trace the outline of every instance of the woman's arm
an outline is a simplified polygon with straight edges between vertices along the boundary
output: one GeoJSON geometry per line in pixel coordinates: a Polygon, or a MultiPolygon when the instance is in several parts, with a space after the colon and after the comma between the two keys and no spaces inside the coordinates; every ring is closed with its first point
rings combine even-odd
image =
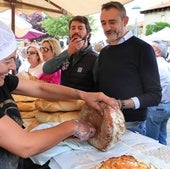
{"type": "Polygon", "coordinates": [[[90,106],[91,106],[102,113],[102,110],[99,103],[101,102],[105,102],[106,103],[115,109],[119,108],[118,102],[116,99],[108,97],[101,92],[96,92],[98,93],[92,92],[86,92],[75,89],[68,87],[60,85],[46,83],[29,80],[21,79],[20,78],[19,83],[16,89],[13,93],[18,94],[31,96],[39,98],[51,99],[56,100],[61,99],[59,100],[75,99],[79,99],[83,100],[90,106]]]}
{"type": "Polygon", "coordinates": [[[15,154],[21,157],[26,158],[36,154],[40,153],[49,149],[56,145],[63,140],[72,135],[76,136],[77,137],[81,140],[86,140],[90,137],[92,137],[95,133],[95,129],[89,124],[76,120],[72,120],[65,122],[64,122],[57,126],[41,130],[34,131],[30,132],[28,132],[22,129],[16,122],[6,115],[4,117],[0,118],[0,146],[14,154],[15,154]]]}

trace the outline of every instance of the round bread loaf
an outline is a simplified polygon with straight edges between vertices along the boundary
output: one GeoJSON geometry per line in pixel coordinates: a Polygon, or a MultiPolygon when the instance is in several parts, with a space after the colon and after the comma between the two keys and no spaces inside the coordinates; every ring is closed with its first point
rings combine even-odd
{"type": "Polygon", "coordinates": [[[123,156],[109,158],[108,160],[101,162],[101,167],[100,165],[99,169],[150,169],[150,167],[146,164],[143,162],[138,161],[136,158],[130,155],[121,155],[123,156]]]}
{"type": "Polygon", "coordinates": [[[96,134],[91,138],[88,141],[91,145],[102,151],[105,151],[111,148],[118,141],[121,136],[125,131],[125,122],[123,114],[120,109],[116,110],[112,109],[111,107],[104,103],[101,103],[101,107],[102,107],[104,111],[104,115],[103,115],[85,104],[84,105],[81,111],[81,119],[82,119],[91,123],[96,129],[96,134]]]}

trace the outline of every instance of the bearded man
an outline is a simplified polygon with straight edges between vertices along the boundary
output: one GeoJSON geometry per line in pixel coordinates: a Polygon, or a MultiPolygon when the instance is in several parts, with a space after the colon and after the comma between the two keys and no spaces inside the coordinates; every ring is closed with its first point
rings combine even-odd
{"type": "Polygon", "coordinates": [[[144,122],[146,118],[147,111],[147,107],[151,106],[156,105],[160,102],[161,98],[161,89],[158,68],[154,52],[152,48],[149,44],[134,36],[131,31],[127,31],[126,26],[128,22],[128,16],[126,15],[126,11],[123,5],[120,2],[112,1],[102,5],[100,20],[104,33],[107,38],[108,45],[102,49],[98,57],[97,84],[98,91],[101,91],[113,98],[118,99],[124,115],[126,123],[126,127],[131,130],[143,134],[145,134],[144,122]]]}
{"type": "Polygon", "coordinates": [[[55,72],[60,69],[62,69],[61,76],[61,85],[63,85],[86,91],[94,91],[95,89],[95,80],[93,72],[98,54],[94,51],[90,43],[91,30],[88,19],[86,17],[82,16],[75,16],[70,20],[69,25],[69,34],[70,40],[68,45],[68,49],[64,51],[58,56],[54,57],[46,62],[43,67],[44,74],[45,73],[50,74],[55,72]]]}

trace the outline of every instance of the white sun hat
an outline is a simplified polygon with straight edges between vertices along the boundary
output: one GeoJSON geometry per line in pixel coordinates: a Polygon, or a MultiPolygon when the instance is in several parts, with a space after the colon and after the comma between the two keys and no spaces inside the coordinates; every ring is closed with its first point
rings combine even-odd
{"type": "Polygon", "coordinates": [[[0,60],[2,60],[7,57],[11,54],[17,49],[17,45],[16,40],[14,34],[10,28],[4,23],[0,21],[0,60]]]}

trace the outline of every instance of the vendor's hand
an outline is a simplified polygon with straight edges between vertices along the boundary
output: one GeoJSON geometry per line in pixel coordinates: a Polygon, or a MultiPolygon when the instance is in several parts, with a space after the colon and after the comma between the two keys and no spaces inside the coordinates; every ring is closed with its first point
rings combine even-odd
{"type": "Polygon", "coordinates": [[[80,98],[84,100],[87,104],[103,114],[104,110],[101,108],[100,103],[101,102],[103,102],[107,104],[112,107],[112,108],[116,110],[117,109],[119,109],[119,104],[117,100],[113,98],[106,96],[104,93],[100,92],[95,92],[97,93],[90,92],[90,93],[77,90],[77,94],[79,97],[80,98]]]}
{"type": "Polygon", "coordinates": [[[87,140],[95,134],[96,130],[90,123],[80,120],[74,120],[75,125],[74,130],[73,136],[74,136],[80,139],[81,141],[86,140],[87,140]]]}

